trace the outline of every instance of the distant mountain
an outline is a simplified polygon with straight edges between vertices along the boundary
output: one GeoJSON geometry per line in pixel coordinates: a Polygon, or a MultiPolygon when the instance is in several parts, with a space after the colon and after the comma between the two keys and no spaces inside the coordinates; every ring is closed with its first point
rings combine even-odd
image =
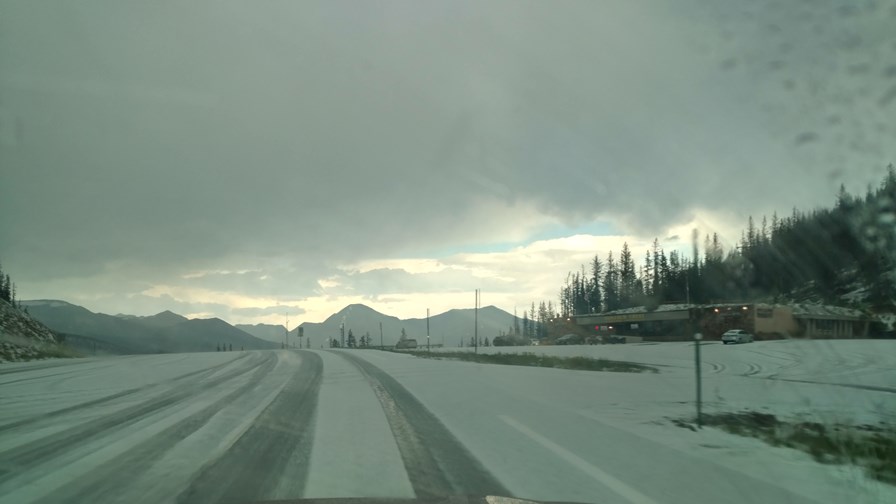
{"type": "Polygon", "coordinates": [[[164,348],[166,352],[182,352],[205,351],[217,348],[217,345],[225,345],[231,350],[246,349],[256,349],[275,348],[279,345],[260,339],[237,328],[218,318],[211,319],[190,319],[164,328],[153,334],[161,348],[164,348]]]}
{"type": "MultiPolygon", "coordinates": [[[[419,345],[426,344],[426,318],[400,319],[396,317],[383,314],[363,304],[352,304],[335,313],[320,323],[305,322],[299,326],[303,328],[305,337],[310,337],[312,347],[320,348],[330,338],[340,339],[340,325],[345,324],[345,333],[351,330],[356,337],[369,334],[374,345],[380,344],[380,324],[382,324],[382,342],[386,345],[394,345],[398,340],[403,328],[409,338],[417,339],[419,345]]],[[[458,346],[463,340],[463,345],[468,345],[474,333],[474,309],[456,309],[429,317],[430,343],[453,347],[458,346]]],[[[507,332],[513,324],[514,315],[493,306],[479,308],[478,319],[478,333],[480,337],[492,339],[502,332],[507,332]]],[[[290,331],[290,339],[297,337],[298,328],[290,331]]]]}
{"type": "Polygon", "coordinates": [[[80,306],[57,300],[30,300],[21,302],[27,308],[31,316],[57,332],[65,335],[66,342],[83,351],[93,351],[95,347],[101,352],[119,354],[144,353],[155,353],[159,351],[158,347],[152,344],[150,336],[153,330],[130,319],[92,312],[80,306]]]}
{"type": "Polygon", "coordinates": [[[132,319],[133,320],[146,326],[160,328],[170,327],[191,320],[167,310],[166,310],[155,315],[142,317],[138,316],[132,319]]]}
{"type": "Polygon", "coordinates": [[[92,312],[82,307],[58,300],[36,300],[22,302],[34,318],[42,322],[54,331],[64,334],[66,343],[86,353],[95,352],[121,354],[213,351],[219,345],[231,345],[235,348],[256,349],[275,348],[276,344],[255,337],[236,328],[219,319],[189,319],[168,311],[147,317],[115,316],[92,312]]]}
{"type": "Polygon", "coordinates": [[[277,343],[284,342],[285,327],[281,325],[263,324],[259,324],[252,325],[246,324],[236,324],[235,327],[249,334],[261,339],[277,343]]]}
{"type": "MultiPolygon", "coordinates": [[[[440,342],[438,338],[445,337],[445,346],[457,346],[462,338],[464,347],[468,345],[474,333],[474,321],[476,317],[474,309],[454,309],[441,314],[430,317],[430,333],[432,342],[440,342]]],[[[510,332],[514,322],[514,315],[491,305],[478,309],[478,334],[481,339],[487,337],[491,340],[502,333],[510,332]]],[[[418,321],[424,335],[422,339],[418,338],[418,342],[425,341],[425,331],[426,323],[425,319],[413,319],[409,322],[418,321]]],[[[522,319],[517,319],[520,324],[522,324],[522,319]]]]}
{"type": "MultiPolygon", "coordinates": [[[[66,343],[85,353],[137,354],[143,353],[213,351],[220,345],[236,348],[255,349],[278,348],[283,340],[284,326],[265,324],[233,326],[220,319],[189,319],[169,311],[150,316],[110,315],[92,312],[82,307],[59,300],[21,301],[34,318],[56,332],[64,335],[66,343]]],[[[349,330],[358,338],[369,333],[373,344],[395,345],[404,329],[409,338],[416,339],[421,346],[426,342],[427,326],[425,318],[401,319],[381,313],[363,304],[351,304],[319,323],[306,322],[301,324],[306,342],[310,338],[311,347],[319,348],[330,338],[340,339],[340,326],[344,323],[346,336],[349,330]],[[382,340],[380,334],[380,324],[382,324],[382,340]]],[[[474,309],[455,309],[430,317],[429,323],[430,343],[454,347],[461,344],[468,345],[474,333],[474,309]]],[[[478,333],[481,338],[493,339],[501,333],[509,331],[513,324],[514,315],[493,306],[478,309],[478,333]]],[[[297,343],[298,327],[289,332],[289,344],[297,343]]]]}

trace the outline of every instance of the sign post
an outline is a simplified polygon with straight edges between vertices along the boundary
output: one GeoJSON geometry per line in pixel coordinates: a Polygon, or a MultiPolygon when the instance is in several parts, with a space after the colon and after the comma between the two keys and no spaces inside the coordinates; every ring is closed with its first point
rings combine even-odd
{"type": "Polygon", "coordinates": [[[698,332],[694,334],[695,359],[696,375],[696,422],[698,427],[702,427],[702,394],[701,371],[701,355],[700,350],[702,337],[704,336],[698,332]]]}

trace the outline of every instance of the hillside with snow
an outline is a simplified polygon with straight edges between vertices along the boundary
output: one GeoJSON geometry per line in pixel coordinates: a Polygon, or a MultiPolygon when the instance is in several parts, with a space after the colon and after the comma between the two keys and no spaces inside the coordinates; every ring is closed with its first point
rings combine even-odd
{"type": "Polygon", "coordinates": [[[0,299],[0,362],[23,361],[61,355],[59,341],[55,333],[41,323],[31,317],[25,312],[15,307],[7,301],[0,299]]]}

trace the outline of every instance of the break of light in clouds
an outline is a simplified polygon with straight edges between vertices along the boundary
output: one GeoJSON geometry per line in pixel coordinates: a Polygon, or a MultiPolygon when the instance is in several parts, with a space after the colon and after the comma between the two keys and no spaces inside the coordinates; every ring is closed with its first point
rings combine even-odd
{"type": "Polygon", "coordinates": [[[728,248],[733,247],[747,218],[830,204],[841,182],[854,193],[877,181],[891,161],[896,111],[896,2],[678,2],[610,0],[597,2],[218,2],[136,5],[101,2],[5,4],[0,12],[0,261],[16,280],[21,298],[60,298],[108,313],[152,314],[165,309],[241,322],[282,322],[282,311],[316,322],[350,302],[361,302],[398,317],[471,305],[469,291],[482,287],[485,302],[509,310],[555,297],[566,272],[629,241],[637,260],[655,236],[668,248],[689,249],[690,228],[721,233],[728,248]]]}

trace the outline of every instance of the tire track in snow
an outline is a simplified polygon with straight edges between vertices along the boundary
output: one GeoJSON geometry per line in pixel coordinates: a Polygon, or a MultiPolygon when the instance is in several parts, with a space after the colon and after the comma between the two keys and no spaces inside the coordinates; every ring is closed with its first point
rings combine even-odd
{"type": "MultiPolygon", "coordinates": [[[[82,373],[83,369],[76,368],[49,374],[46,374],[21,378],[7,381],[0,382],[0,385],[8,385],[21,382],[41,380],[44,379],[60,376],[78,373],[82,373]]],[[[112,367],[115,365],[109,364],[110,365],[101,366],[93,368],[92,370],[104,369],[112,367]]]]}
{"type": "Polygon", "coordinates": [[[747,371],[742,376],[752,376],[759,373],[763,371],[763,369],[760,365],[749,362],[746,362],[747,367],[747,371]]]}
{"type": "Polygon", "coordinates": [[[245,433],[239,437],[225,454],[205,467],[185,490],[177,497],[177,502],[184,503],[227,502],[244,503],[279,497],[274,494],[284,486],[282,480],[289,479],[289,491],[294,498],[301,495],[307,478],[314,431],[315,412],[323,373],[323,360],[314,352],[299,350],[302,359],[297,371],[283,389],[263,411],[245,433]]]}
{"type": "Polygon", "coordinates": [[[141,403],[33,441],[0,453],[0,481],[1,485],[17,474],[32,469],[45,461],[63,452],[92,441],[94,437],[103,436],[132,424],[158,411],[188,399],[197,392],[223,383],[254,370],[269,360],[277,359],[273,353],[260,362],[251,362],[246,366],[235,369],[208,380],[174,388],[164,394],[155,396],[141,403]]]}
{"type": "Polygon", "coordinates": [[[436,416],[428,410],[405,388],[390,375],[364,359],[345,352],[337,353],[359,368],[369,382],[381,404],[396,441],[410,481],[417,497],[423,499],[441,498],[459,495],[493,495],[510,496],[511,494],[449,431],[436,416]]]}
{"type": "Polygon", "coordinates": [[[703,364],[709,365],[711,368],[710,372],[714,374],[719,374],[725,371],[726,367],[724,364],[716,363],[704,360],[703,359],[703,364]]]}
{"type": "Polygon", "coordinates": [[[808,380],[781,378],[770,376],[763,379],[796,383],[800,383],[841,387],[880,392],[892,393],[896,394],[896,388],[880,386],[844,383],[825,382],[808,380]]]}
{"type": "Polygon", "coordinates": [[[73,359],[65,361],[57,361],[33,365],[16,367],[9,369],[0,369],[0,376],[10,374],[40,370],[44,369],[69,366],[82,365],[90,363],[96,363],[96,360],[86,360],[73,359]]]}
{"type": "MultiPolygon", "coordinates": [[[[81,478],[71,484],[61,487],[41,500],[48,503],[68,501],[75,502],[102,502],[114,500],[116,496],[124,495],[132,483],[131,478],[120,475],[137,475],[145,473],[153,464],[175,445],[203,427],[217,413],[257,387],[259,383],[273,371],[277,363],[277,358],[264,360],[246,383],[208,406],[138,444],[124,453],[109,460],[91,472],[87,478],[81,478]]],[[[206,390],[195,390],[196,394],[202,393],[206,390]]]]}
{"type": "Polygon", "coordinates": [[[249,354],[246,354],[217,365],[186,373],[170,379],[129,389],[96,399],[64,408],[40,414],[5,424],[0,426],[0,433],[24,425],[30,425],[35,422],[66,414],[99,405],[146,390],[161,386],[173,384],[191,377],[195,379],[202,379],[220,369],[230,365],[241,359],[245,358],[249,354]]]}

